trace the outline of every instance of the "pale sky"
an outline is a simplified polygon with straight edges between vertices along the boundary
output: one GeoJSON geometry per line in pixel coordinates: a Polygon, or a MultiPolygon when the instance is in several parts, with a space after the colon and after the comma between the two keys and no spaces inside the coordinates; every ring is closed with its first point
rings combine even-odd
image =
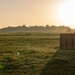
{"type": "Polygon", "coordinates": [[[43,25],[45,26],[46,24],[51,25],[58,25],[56,26],[63,25],[70,26],[71,28],[75,28],[74,24],[75,25],[74,19],[75,21],[75,14],[74,16],[75,12],[75,1],[73,0],[0,0],[0,28],[6,27],[9,26],[17,26],[25,24],[26,26],[39,25],[43,25]]]}

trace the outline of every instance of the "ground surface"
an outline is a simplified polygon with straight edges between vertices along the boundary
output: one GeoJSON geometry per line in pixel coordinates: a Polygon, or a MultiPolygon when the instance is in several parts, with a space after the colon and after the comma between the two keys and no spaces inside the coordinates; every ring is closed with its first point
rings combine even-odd
{"type": "Polygon", "coordinates": [[[60,38],[59,34],[49,34],[39,33],[35,33],[37,34],[24,35],[26,34],[21,35],[23,34],[12,34],[14,35],[8,34],[1,34],[0,37],[0,75],[75,75],[75,50],[60,50],[59,48],[60,42],[60,38]]]}

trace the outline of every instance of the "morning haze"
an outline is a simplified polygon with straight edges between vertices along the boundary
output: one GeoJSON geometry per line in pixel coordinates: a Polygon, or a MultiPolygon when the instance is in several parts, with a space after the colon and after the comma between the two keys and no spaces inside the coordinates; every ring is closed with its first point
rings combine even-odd
{"type": "Polygon", "coordinates": [[[75,0],[0,0],[0,75],[75,75],[75,28],[74,30],[75,26],[75,0]]]}

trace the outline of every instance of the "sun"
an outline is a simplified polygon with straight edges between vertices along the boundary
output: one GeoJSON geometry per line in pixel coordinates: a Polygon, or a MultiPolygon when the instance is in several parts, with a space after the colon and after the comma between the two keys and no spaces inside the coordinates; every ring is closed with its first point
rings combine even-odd
{"type": "Polygon", "coordinates": [[[67,25],[71,27],[75,27],[74,24],[75,26],[75,1],[73,0],[74,1],[70,0],[72,1],[67,1],[63,3],[59,6],[58,13],[58,18],[61,23],[65,25],[67,25]]]}

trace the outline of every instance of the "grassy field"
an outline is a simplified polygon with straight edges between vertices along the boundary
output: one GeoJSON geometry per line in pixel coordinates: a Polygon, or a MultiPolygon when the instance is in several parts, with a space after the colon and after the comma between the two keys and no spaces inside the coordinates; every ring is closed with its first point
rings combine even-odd
{"type": "Polygon", "coordinates": [[[0,75],[74,75],[75,73],[75,50],[61,50],[59,49],[60,45],[60,38],[59,34],[55,34],[43,33],[38,33],[34,34],[34,33],[29,35],[21,34],[1,34],[0,37],[0,75]]]}

